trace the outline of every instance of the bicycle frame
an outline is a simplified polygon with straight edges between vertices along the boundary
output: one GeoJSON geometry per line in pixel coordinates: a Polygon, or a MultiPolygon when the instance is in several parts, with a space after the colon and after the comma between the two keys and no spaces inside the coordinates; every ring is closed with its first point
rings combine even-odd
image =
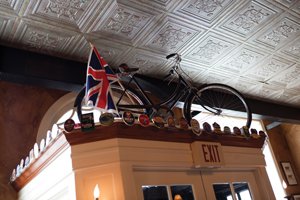
{"type": "Polygon", "coordinates": [[[179,75],[178,74],[178,79],[175,90],[173,91],[171,95],[169,95],[167,99],[155,104],[142,88],[138,81],[135,77],[135,75],[131,75],[129,80],[125,87],[121,86],[124,90],[116,104],[119,110],[134,109],[151,109],[150,113],[148,113],[150,116],[155,113],[158,109],[162,107],[166,107],[170,110],[174,107],[178,100],[188,96],[187,94],[190,94],[191,90],[191,88],[189,84],[179,75]],[[120,102],[122,98],[125,94],[127,89],[132,82],[135,85],[137,89],[147,102],[146,103],[148,104],[144,105],[130,105],[120,104],[120,102]]]}
{"type": "MultiPolygon", "coordinates": [[[[129,75],[130,79],[126,85],[125,88],[121,82],[119,82],[119,83],[123,90],[124,90],[116,104],[119,110],[123,110],[124,111],[130,109],[150,109],[152,110],[147,113],[150,117],[157,112],[159,108],[163,107],[167,107],[168,110],[171,110],[176,104],[180,99],[184,98],[184,105],[186,105],[188,100],[189,100],[190,95],[193,95],[198,96],[197,91],[197,89],[193,90],[193,88],[190,83],[186,81],[174,67],[174,70],[176,73],[178,77],[178,81],[177,81],[175,90],[172,93],[167,99],[156,104],[152,102],[150,97],[146,94],[142,87],[137,80],[136,81],[135,75],[129,75]],[[120,104],[120,102],[125,94],[127,89],[132,82],[134,82],[134,84],[137,88],[137,89],[141,94],[146,101],[147,105],[136,105],[120,104]]],[[[202,103],[200,97],[199,99],[199,105],[209,112],[213,113],[217,115],[220,111],[218,109],[205,105],[202,103]]]]}
{"type": "MultiPolygon", "coordinates": [[[[247,113],[247,126],[249,127],[251,123],[251,112],[242,95],[237,91],[229,86],[222,84],[213,84],[203,85],[199,88],[195,88],[191,83],[190,78],[180,67],[180,63],[181,59],[179,54],[171,54],[166,57],[168,59],[175,56],[175,64],[170,71],[166,78],[174,74],[177,76],[176,86],[170,95],[168,95],[167,99],[161,101],[157,103],[151,100],[152,96],[148,96],[134,74],[132,74],[138,70],[137,68],[129,68],[125,63],[121,68],[121,64],[119,68],[121,73],[119,73],[118,86],[112,85],[111,92],[115,91],[114,100],[113,100],[119,112],[120,111],[132,111],[133,113],[146,114],[151,118],[155,116],[155,114],[161,115],[165,117],[170,114],[173,115],[172,109],[176,106],[179,101],[183,102],[183,115],[187,120],[191,120],[194,116],[198,115],[197,112],[201,113],[203,110],[195,106],[193,110],[191,109],[193,105],[199,105],[205,110],[216,115],[222,115],[223,110],[230,109],[229,104],[222,102],[221,105],[219,99],[225,101],[223,95],[219,98],[215,96],[219,91],[223,94],[229,95],[230,99],[238,102],[244,110],[238,109],[241,111],[247,113]],[[124,82],[121,78],[126,76],[128,79],[124,82]],[[213,97],[209,96],[212,91],[213,97]],[[134,84],[134,88],[130,87],[134,84]]],[[[82,101],[85,95],[85,86],[78,94],[74,103],[74,107],[77,107],[78,118],[81,120],[82,109],[82,101]]]]}

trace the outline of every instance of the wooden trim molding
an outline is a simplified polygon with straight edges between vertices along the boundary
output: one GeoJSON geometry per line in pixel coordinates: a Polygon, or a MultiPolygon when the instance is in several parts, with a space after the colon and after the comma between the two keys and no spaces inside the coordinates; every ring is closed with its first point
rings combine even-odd
{"type": "Polygon", "coordinates": [[[76,130],[70,133],[65,133],[66,138],[70,145],[74,145],[108,139],[115,138],[119,138],[136,139],[157,141],[174,142],[191,143],[195,141],[220,142],[222,146],[227,146],[246,147],[255,148],[262,148],[265,141],[265,137],[261,137],[257,138],[249,137],[249,138],[242,136],[222,134],[208,133],[204,133],[199,136],[193,134],[191,130],[171,129],[165,128],[159,129],[153,126],[147,127],[142,127],[137,124],[132,126],[128,126],[121,122],[117,122],[110,126],[98,126],[95,130],[88,132],[83,132],[79,130],[76,130]]]}
{"type": "Polygon", "coordinates": [[[193,134],[191,130],[170,129],[166,128],[159,129],[153,126],[147,127],[142,127],[137,124],[132,126],[128,126],[121,122],[117,122],[110,126],[97,126],[94,130],[87,132],[83,132],[80,130],[75,130],[69,133],[64,133],[60,135],[41,153],[39,157],[30,164],[29,167],[24,170],[20,176],[15,179],[12,184],[16,191],[20,191],[24,186],[36,176],[57,157],[69,147],[75,145],[104,140],[116,138],[135,139],[157,141],[174,142],[185,143],[192,143],[196,141],[217,142],[224,146],[244,147],[253,148],[262,148],[265,142],[265,137],[254,138],[252,137],[247,138],[243,136],[230,135],[210,133],[204,133],[199,136],[193,134]]]}
{"type": "Polygon", "coordinates": [[[24,186],[34,178],[45,168],[57,157],[63,152],[70,146],[66,139],[64,134],[60,134],[56,139],[55,138],[44,151],[40,153],[39,157],[32,162],[21,174],[20,176],[15,179],[15,181],[11,182],[12,185],[17,192],[21,190],[24,186]]]}

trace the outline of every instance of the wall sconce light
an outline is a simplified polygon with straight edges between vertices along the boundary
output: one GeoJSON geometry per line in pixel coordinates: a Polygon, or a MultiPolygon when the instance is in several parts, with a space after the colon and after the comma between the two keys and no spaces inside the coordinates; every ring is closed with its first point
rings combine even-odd
{"type": "Polygon", "coordinates": [[[94,200],[99,200],[100,194],[100,190],[98,185],[97,183],[94,189],[94,200]]]}
{"type": "Polygon", "coordinates": [[[283,188],[286,189],[287,187],[287,185],[285,181],[283,179],[282,184],[283,188]]]}
{"type": "Polygon", "coordinates": [[[176,194],[174,198],[174,200],[182,200],[182,199],[181,195],[177,194],[176,194]]]}

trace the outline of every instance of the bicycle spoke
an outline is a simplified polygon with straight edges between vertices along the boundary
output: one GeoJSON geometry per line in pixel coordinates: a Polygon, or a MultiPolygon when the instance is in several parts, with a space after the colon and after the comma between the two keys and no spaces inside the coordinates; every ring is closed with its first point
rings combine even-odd
{"type": "Polygon", "coordinates": [[[249,126],[251,121],[251,113],[242,96],[234,89],[222,84],[212,84],[200,89],[197,94],[192,97],[188,105],[185,112],[189,112],[189,114],[185,114],[191,118],[195,118],[201,120],[217,120],[217,117],[229,120],[232,116],[245,117],[248,119],[245,125],[249,126]],[[210,113],[204,113],[208,111],[210,113]]]}

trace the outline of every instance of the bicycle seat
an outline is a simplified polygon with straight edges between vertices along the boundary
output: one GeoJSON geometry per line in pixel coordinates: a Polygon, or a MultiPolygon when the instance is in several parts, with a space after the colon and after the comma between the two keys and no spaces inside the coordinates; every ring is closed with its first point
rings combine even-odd
{"type": "Polygon", "coordinates": [[[119,67],[120,72],[123,73],[131,73],[135,72],[139,70],[139,68],[133,68],[127,67],[129,66],[125,63],[122,63],[119,67]]]}

